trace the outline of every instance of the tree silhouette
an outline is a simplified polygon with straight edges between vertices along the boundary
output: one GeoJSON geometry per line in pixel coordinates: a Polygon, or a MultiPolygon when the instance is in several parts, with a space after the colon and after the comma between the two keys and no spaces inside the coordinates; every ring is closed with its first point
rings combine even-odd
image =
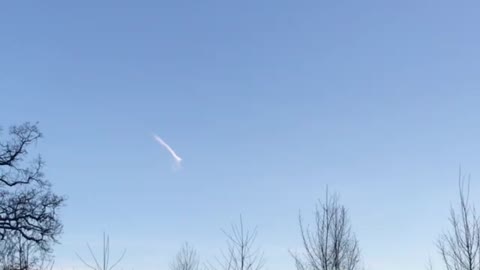
{"type": "Polygon", "coordinates": [[[210,265],[211,268],[221,270],[259,270],[263,268],[264,264],[264,257],[260,250],[254,247],[255,242],[257,235],[257,229],[251,230],[244,227],[243,220],[240,216],[240,221],[238,225],[232,224],[230,232],[223,231],[227,239],[227,247],[226,251],[222,252],[222,256],[221,259],[217,259],[218,266],[217,267],[210,265]]]}
{"type": "Polygon", "coordinates": [[[170,268],[172,270],[198,270],[199,268],[199,259],[196,250],[187,243],[185,243],[177,254],[174,261],[171,263],[170,268]]]}
{"type": "Polygon", "coordinates": [[[469,182],[460,171],[459,178],[459,201],[456,208],[452,206],[450,210],[450,230],[442,234],[437,242],[437,246],[442,257],[444,265],[447,270],[480,270],[480,224],[479,217],[476,212],[475,206],[470,202],[470,191],[469,182]]]}
{"type": "Polygon", "coordinates": [[[0,240],[2,240],[2,253],[15,252],[15,248],[27,245],[30,250],[35,250],[42,253],[47,253],[51,251],[53,243],[57,242],[57,237],[62,231],[62,225],[59,218],[58,211],[63,204],[64,198],[51,192],[51,183],[46,180],[42,171],[44,163],[40,156],[30,158],[29,151],[31,146],[43,137],[36,124],[27,123],[10,127],[7,137],[1,132],[0,145],[0,240]]]}
{"type": "Polygon", "coordinates": [[[302,217],[299,215],[299,222],[304,252],[300,255],[292,253],[298,270],[355,270],[359,268],[360,254],[358,242],[354,234],[351,229],[346,208],[342,204],[341,206],[337,195],[331,196],[327,189],[325,200],[319,202],[314,212],[315,218],[315,223],[313,229],[303,225],[302,217]]]}

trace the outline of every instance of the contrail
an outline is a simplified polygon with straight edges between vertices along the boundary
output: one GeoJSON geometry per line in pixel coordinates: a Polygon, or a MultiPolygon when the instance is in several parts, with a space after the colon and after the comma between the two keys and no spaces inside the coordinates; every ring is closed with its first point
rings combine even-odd
{"type": "Polygon", "coordinates": [[[165,147],[167,151],[171,154],[175,161],[178,166],[179,166],[182,160],[182,158],[178,156],[172,148],[162,139],[158,136],[154,134],[153,137],[156,141],[164,147],[165,147]]]}

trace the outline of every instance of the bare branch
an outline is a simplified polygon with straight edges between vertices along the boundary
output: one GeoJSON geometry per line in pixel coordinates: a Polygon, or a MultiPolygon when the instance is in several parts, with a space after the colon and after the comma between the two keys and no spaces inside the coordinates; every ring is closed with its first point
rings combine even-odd
{"type": "Polygon", "coordinates": [[[448,270],[480,270],[480,225],[479,218],[476,212],[475,206],[470,201],[470,179],[465,179],[460,170],[458,183],[459,197],[458,205],[455,207],[451,206],[449,219],[450,225],[450,231],[443,233],[437,242],[437,246],[445,267],[448,270]]]}
{"type": "Polygon", "coordinates": [[[175,259],[171,264],[170,266],[170,270],[198,270],[199,268],[199,259],[196,250],[187,243],[185,243],[177,254],[176,258],[175,259]]]}
{"type": "Polygon", "coordinates": [[[57,241],[57,237],[62,231],[62,225],[59,218],[58,211],[63,205],[65,198],[52,193],[50,182],[46,180],[42,171],[44,163],[40,156],[31,158],[28,151],[42,136],[36,124],[27,123],[11,127],[6,137],[2,137],[0,141],[0,240],[2,240],[2,249],[6,252],[2,255],[12,257],[6,261],[2,262],[3,265],[11,264],[14,257],[17,265],[28,261],[29,267],[40,267],[36,262],[42,261],[52,251],[52,247],[57,241]],[[22,253],[25,258],[20,258],[22,253]],[[7,253],[6,249],[11,249],[7,253]]]}
{"type": "Polygon", "coordinates": [[[87,247],[94,263],[89,263],[76,253],[77,256],[84,265],[93,270],[111,270],[117,266],[123,259],[125,254],[126,254],[126,250],[124,250],[122,254],[115,262],[115,263],[110,266],[109,262],[110,254],[110,245],[109,236],[104,233],[103,238],[103,245],[102,252],[101,257],[102,255],[102,259],[100,262],[90,246],[87,242],[87,247]]]}
{"type": "Polygon", "coordinates": [[[240,221],[238,225],[232,225],[230,232],[223,231],[227,239],[227,246],[226,250],[222,252],[222,258],[217,260],[217,267],[210,264],[210,268],[217,270],[261,270],[264,266],[264,260],[263,253],[258,249],[254,249],[254,245],[257,235],[257,231],[256,227],[253,231],[244,228],[243,220],[240,216],[240,221]]]}
{"type": "Polygon", "coordinates": [[[313,230],[303,224],[303,220],[301,215],[299,215],[299,222],[304,251],[303,254],[291,253],[294,259],[297,270],[354,270],[359,269],[360,257],[360,252],[357,240],[350,227],[346,208],[339,204],[337,195],[330,196],[327,188],[325,200],[320,202],[316,207],[314,214],[315,220],[313,230]]]}

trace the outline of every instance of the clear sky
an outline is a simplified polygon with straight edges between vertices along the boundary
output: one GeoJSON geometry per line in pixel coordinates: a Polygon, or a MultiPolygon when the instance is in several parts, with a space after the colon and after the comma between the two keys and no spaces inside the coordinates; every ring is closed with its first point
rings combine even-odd
{"type": "Polygon", "coordinates": [[[45,137],[37,146],[47,162],[46,172],[56,191],[69,197],[63,212],[64,234],[56,251],[58,269],[82,268],[74,252],[86,255],[85,242],[98,243],[104,230],[111,235],[114,255],[127,248],[123,269],[165,269],[184,240],[197,247],[202,259],[211,259],[225,245],[221,229],[238,220],[241,213],[249,226],[259,225],[258,243],[265,251],[267,270],[295,269],[288,250],[295,250],[300,243],[297,219],[298,212],[310,213],[327,186],[341,194],[342,202],[349,208],[352,223],[360,242],[367,270],[423,270],[429,256],[436,258],[435,239],[446,228],[449,204],[454,200],[459,165],[472,176],[472,192],[480,196],[480,76],[480,3],[472,1],[280,1],[4,1],[0,6],[0,113],[2,126],[29,121],[39,121],[45,137]],[[172,157],[151,137],[156,132],[175,149],[184,160],[182,170],[172,170],[172,157]]]}

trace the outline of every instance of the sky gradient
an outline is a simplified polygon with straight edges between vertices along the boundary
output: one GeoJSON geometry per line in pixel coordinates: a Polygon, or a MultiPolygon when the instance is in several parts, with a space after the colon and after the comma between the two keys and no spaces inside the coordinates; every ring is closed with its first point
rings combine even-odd
{"type": "Polygon", "coordinates": [[[478,205],[480,192],[480,90],[480,34],[480,4],[476,2],[427,1],[122,1],[8,1],[0,5],[0,123],[3,127],[28,121],[39,121],[44,137],[36,147],[47,162],[46,174],[54,185],[54,190],[69,197],[63,212],[64,233],[55,253],[57,269],[83,269],[74,252],[87,255],[86,243],[99,244],[104,230],[110,234],[115,255],[127,250],[122,269],[165,269],[185,240],[197,248],[202,259],[211,260],[225,244],[221,230],[243,215],[246,225],[259,226],[258,244],[265,252],[267,270],[295,269],[288,250],[296,250],[300,244],[297,219],[299,211],[308,216],[327,186],[338,193],[350,212],[352,224],[360,243],[366,270],[424,270],[429,257],[437,261],[435,240],[447,226],[448,210],[455,197],[459,165],[472,176],[472,196],[478,205]],[[152,137],[153,132],[167,141],[183,159],[181,170],[173,170],[171,156],[152,137]]]}

